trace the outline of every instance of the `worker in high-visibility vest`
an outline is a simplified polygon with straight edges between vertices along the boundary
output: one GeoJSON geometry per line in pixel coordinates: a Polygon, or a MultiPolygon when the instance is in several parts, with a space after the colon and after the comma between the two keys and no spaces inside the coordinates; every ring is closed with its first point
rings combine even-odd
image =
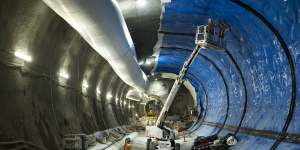
{"type": "Polygon", "coordinates": [[[130,145],[131,141],[130,138],[126,138],[125,141],[124,150],[131,150],[131,143],[130,145]]]}
{"type": "Polygon", "coordinates": [[[213,36],[214,34],[214,23],[210,17],[208,20],[207,30],[208,36],[213,36]]]}

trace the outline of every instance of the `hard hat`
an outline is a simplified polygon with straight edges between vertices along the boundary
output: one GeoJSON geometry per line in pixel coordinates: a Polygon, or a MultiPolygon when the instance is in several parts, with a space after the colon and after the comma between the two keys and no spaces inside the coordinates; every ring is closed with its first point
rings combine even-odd
{"type": "Polygon", "coordinates": [[[226,140],[226,144],[230,146],[236,145],[237,143],[237,139],[233,136],[229,136],[226,140]]]}

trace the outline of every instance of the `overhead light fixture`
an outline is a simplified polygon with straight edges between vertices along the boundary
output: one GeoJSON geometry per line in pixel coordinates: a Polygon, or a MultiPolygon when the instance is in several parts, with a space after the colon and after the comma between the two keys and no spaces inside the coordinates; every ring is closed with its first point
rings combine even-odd
{"type": "Polygon", "coordinates": [[[86,80],[84,80],[82,84],[82,87],[86,89],[89,87],[89,86],[86,80]]]}
{"type": "Polygon", "coordinates": [[[148,67],[149,66],[152,64],[152,59],[151,58],[147,58],[145,61],[145,63],[148,67]]]}
{"type": "Polygon", "coordinates": [[[138,7],[145,7],[147,3],[147,1],[145,0],[137,0],[136,3],[138,7]]]}
{"type": "Polygon", "coordinates": [[[138,63],[139,65],[143,65],[144,63],[144,61],[139,61],[138,63]]]}
{"type": "Polygon", "coordinates": [[[109,91],[106,96],[106,97],[109,101],[113,96],[109,91]]]}
{"type": "Polygon", "coordinates": [[[96,91],[97,95],[101,94],[99,87],[96,91]]]}
{"type": "Polygon", "coordinates": [[[167,3],[171,3],[171,0],[162,0],[160,1],[164,4],[167,3]]]}
{"type": "Polygon", "coordinates": [[[69,79],[69,76],[66,72],[62,71],[60,73],[59,71],[59,76],[66,79],[69,79]]]}
{"type": "Polygon", "coordinates": [[[23,60],[27,62],[31,62],[32,61],[32,57],[25,53],[23,52],[17,51],[14,53],[16,57],[23,60]]]}

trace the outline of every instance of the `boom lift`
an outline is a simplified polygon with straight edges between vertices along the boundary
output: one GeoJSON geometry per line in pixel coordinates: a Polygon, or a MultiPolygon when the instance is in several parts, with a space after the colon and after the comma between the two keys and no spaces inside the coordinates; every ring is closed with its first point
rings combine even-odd
{"type": "Polygon", "coordinates": [[[213,22],[210,18],[207,25],[198,26],[195,38],[195,42],[196,46],[189,57],[185,62],[171,89],[171,90],[166,100],[158,118],[154,126],[146,126],[146,136],[148,137],[147,144],[147,150],[161,149],[171,149],[180,150],[180,145],[175,143],[175,131],[164,126],[164,122],[167,116],[168,111],[170,107],[173,102],[177,92],[184,81],[184,77],[188,70],[191,65],[199,53],[202,48],[205,48],[217,50],[224,50],[224,34],[227,30],[226,24],[224,22],[221,26],[219,22],[217,27],[213,22]]]}

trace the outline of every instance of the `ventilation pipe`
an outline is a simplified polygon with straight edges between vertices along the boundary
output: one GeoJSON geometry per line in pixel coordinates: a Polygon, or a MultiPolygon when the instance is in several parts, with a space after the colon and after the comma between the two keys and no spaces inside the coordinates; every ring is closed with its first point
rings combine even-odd
{"type": "Polygon", "coordinates": [[[126,83],[131,86],[143,91],[147,88],[148,84],[148,80],[144,72],[140,68],[137,62],[135,50],[134,45],[124,19],[118,6],[117,2],[114,0],[43,0],[46,4],[65,20],[86,40],[91,47],[99,53],[102,57],[106,59],[120,78],[126,83]]]}

